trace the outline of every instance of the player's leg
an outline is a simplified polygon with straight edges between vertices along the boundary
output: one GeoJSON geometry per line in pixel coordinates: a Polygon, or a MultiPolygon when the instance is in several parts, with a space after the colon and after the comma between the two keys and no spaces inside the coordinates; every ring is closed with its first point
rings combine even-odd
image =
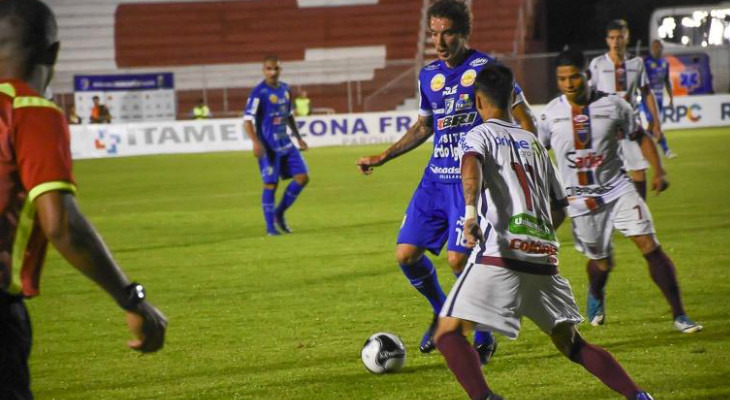
{"type": "Polygon", "coordinates": [[[278,156],[274,155],[266,155],[258,159],[259,166],[263,182],[262,205],[264,217],[266,225],[267,234],[271,236],[275,236],[280,234],[274,225],[275,213],[275,195],[278,183],[280,169],[278,156]]]}
{"type": "MultiPolygon", "coordinates": [[[[461,183],[457,183],[452,185],[444,185],[446,193],[452,200],[452,206],[449,211],[449,228],[448,251],[447,256],[448,262],[453,272],[458,279],[465,267],[472,249],[465,247],[465,238],[463,230],[465,205],[461,183]]],[[[476,330],[474,334],[473,344],[479,355],[482,364],[486,365],[494,354],[497,348],[497,343],[490,331],[476,330]]]]}
{"type": "Polygon", "coordinates": [[[614,265],[612,254],[611,236],[613,231],[613,226],[610,222],[611,214],[616,202],[611,202],[596,210],[584,215],[577,216],[572,219],[572,224],[575,247],[589,259],[586,269],[588,275],[589,289],[587,294],[586,311],[588,321],[594,326],[602,325],[605,321],[605,288],[610,273],[614,265]]]}
{"type": "Polygon", "coordinates": [[[298,150],[292,147],[292,151],[283,158],[281,175],[285,177],[293,176],[293,180],[289,184],[286,189],[284,195],[275,210],[275,222],[280,229],[290,234],[291,230],[286,222],[284,213],[292,205],[309,182],[308,168],[306,163],[298,150]]]}
{"type": "Polygon", "coordinates": [[[32,400],[33,396],[30,389],[30,379],[28,361],[31,349],[31,326],[25,304],[20,296],[11,296],[0,291],[0,399],[17,400],[32,400]]]}
{"type": "MultiPolygon", "coordinates": [[[[437,346],[448,366],[468,395],[470,399],[489,399],[492,393],[481,370],[481,363],[476,351],[464,336],[464,332],[470,331],[473,323],[452,317],[441,317],[439,321],[436,337],[437,346]]],[[[491,399],[497,399],[496,395],[491,399]]]]}
{"type": "Polygon", "coordinates": [[[672,310],[676,328],[682,332],[689,333],[701,330],[702,326],[688,318],[685,312],[681,298],[681,294],[676,274],[676,270],[673,263],[663,250],[656,237],[652,217],[649,209],[644,201],[632,192],[619,197],[614,220],[615,227],[625,236],[630,238],[641,252],[647,262],[652,279],[664,295],[672,310]]]}
{"type": "Polygon", "coordinates": [[[636,400],[648,400],[652,398],[637,385],[614,357],[607,351],[599,346],[593,345],[585,341],[572,323],[561,323],[554,328],[550,336],[557,349],[570,360],[581,365],[589,372],[603,382],[606,386],[622,395],[627,399],[636,400]]]}

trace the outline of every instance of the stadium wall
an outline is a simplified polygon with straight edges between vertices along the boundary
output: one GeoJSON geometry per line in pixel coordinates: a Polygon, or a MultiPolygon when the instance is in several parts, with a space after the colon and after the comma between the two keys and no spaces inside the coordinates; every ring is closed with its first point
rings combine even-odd
{"type": "MultiPolygon", "coordinates": [[[[72,153],[73,159],[81,159],[161,154],[198,153],[222,151],[251,150],[252,144],[243,131],[241,119],[212,119],[200,120],[98,125],[71,125],[72,153]]],[[[300,132],[311,147],[385,144],[394,142],[402,136],[417,117],[416,111],[406,112],[390,112],[301,117],[297,118],[300,132]]],[[[674,107],[664,109],[664,129],[676,129],[730,126],[730,94],[709,96],[691,96],[675,98],[674,107]]],[[[533,111],[538,118],[544,106],[532,106],[533,111]]]]}

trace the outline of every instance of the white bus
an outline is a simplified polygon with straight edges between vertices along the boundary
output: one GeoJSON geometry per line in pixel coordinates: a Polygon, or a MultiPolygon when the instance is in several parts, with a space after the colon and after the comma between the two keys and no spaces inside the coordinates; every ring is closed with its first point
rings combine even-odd
{"type": "Polygon", "coordinates": [[[714,89],[715,93],[726,93],[730,91],[730,1],[712,5],[701,5],[674,7],[667,7],[656,9],[652,14],[650,22],[650,40],[659,39],[664,44],[665,52],[672,55],[705,53],[709,55],[714,89]]]}

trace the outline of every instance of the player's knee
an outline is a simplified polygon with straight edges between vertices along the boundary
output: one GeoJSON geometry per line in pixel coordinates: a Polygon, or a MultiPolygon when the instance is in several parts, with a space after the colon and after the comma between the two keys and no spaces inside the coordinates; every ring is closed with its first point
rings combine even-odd
{"type": "Polygon", "coordinates": [[[401,265],[412,265],[416,263],[423,255],[419,250],[408,247],[397,246],[395,255],[397,262],[401,265]]]}
{"type": "Polygon", "coordinates": [[[456,274],[462,272],[465,266],[468,259],[465,254],[457,253],[449,253],[447,257],[447,261],[451,268],[456,274]]]}
{"type": "Polygon", "coordinates": [[[265,183],[264,185],[264,189],[269,190],[276,190],[277,188],[277,184],[265,183]]]}
{"type": "Polygon", "coordinates": [[[551,338],[555,346],[561,353],[572,361],[576,362],[577,356],[585,342],[572,324],[562,323],[555,327],[555,328],[551,334],[551,338]]]}
{"type": "Polygon", "coordinates": [[[306,174],[303,174],[295,176],[295,180],[301,187],[306,186],[309,182],[310,180],[308,175],[306,174]]]}
{"type": "Polygon", "coordinates": [[[650,253],[654,251],[659,246],[653,235],[642,235],[633,238],[635,239],[633,240],[641,252],[641,253],[645,255],[650,253]]]}

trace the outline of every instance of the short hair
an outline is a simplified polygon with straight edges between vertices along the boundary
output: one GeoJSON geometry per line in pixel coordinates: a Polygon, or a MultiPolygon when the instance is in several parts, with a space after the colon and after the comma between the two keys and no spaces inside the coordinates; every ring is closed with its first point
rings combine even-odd
{"type": "Polygon", "coordinates": [[[483,68],[476,78],[476,92],[484,95],[495,105],[500,108],[505,109],[509,108],[512,102],[511,94],[514,88],[514,76],[511,70],[507,67],[501,64],[496,63],[492,63],[483,68]]]}
{"type": "Polygon", "coordinates": [[[24,50],[29,51],[28,68],[38,64],[51,65],[55,63],[55,57],[48,57],[47,50],[53,44],[48,38],[56,38],[57,34],[57,24],[54,14],[48,6],[39,0],[0,0],[0,19],[9,18],[11,22],[20,33],[20,47],[24,50]]]}
{"type": "Polygon", "coordinates": [[[276,63],[280,62],[278,55],[274,54],[269,54],[265,56],[263,60],[263,63],[270,62],[276,62],[276,63]]]}
{"type": "Polygon", "coordinates": [[[585,69],[586,61],[583,52],[577,49],[568,48],[559,53],[555,61],[555,67],[557,68],[563,66],[573,66],[577,68],[581,71],[585,69]]]}
{"type": "Polygon", "coordinates": [[[433,17],[450,19],[453,23],[453,27],[454,31],[468,37],[470,35],[471,31],[472,14],[466,4],[460,0],[438,0],[429,7],[427,14],[428,21],[433,17]]]}
{"type": "Polygon", "coordinates": [[[96,96],[96,95],[92,97],[92,100],[100,100],[99,96],[96,96]]]}
{"type": "Polygon", "coordinates": [[[613,30],[621,30],[625,29],[628,30],[628,23],[623,19],[616,19],[609,22],[606,27],[606,33],[613,30]]]}

